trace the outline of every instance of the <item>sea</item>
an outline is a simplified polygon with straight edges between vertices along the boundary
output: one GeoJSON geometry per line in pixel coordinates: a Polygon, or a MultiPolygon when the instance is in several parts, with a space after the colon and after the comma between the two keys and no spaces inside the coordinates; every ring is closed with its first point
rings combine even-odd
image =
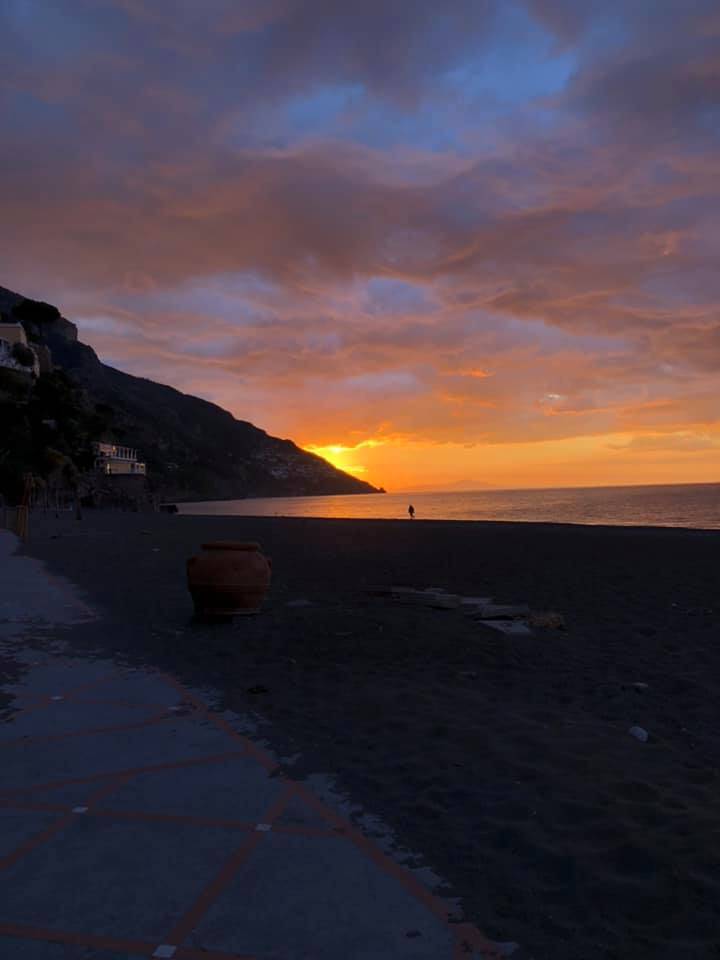
{"type": "Polygon", "coordinates": [[[720,484],[700,484],[597,487],[550,489],[458,491],[452,492],[406,492],[400,493],[241,499],[178,504],[179,513],[198,515],[255,516],[377,519],[401,519],[409,521],[408,507],[411,503],[415,509],[415,522],[429,520],[541,522],[592,525],[677,527],[714,530],[720,529],[720,484]]]}

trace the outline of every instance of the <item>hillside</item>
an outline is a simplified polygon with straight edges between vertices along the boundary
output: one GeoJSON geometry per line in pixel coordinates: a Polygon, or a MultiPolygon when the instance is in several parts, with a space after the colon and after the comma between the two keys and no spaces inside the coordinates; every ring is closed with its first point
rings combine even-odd
{"type": "Polygon", "coordinates": [[[90,423],[102,424],[102,437],[136,447],[147,464],[149,481],[158,495],[170,499],[227,499],[252,496],[372,493],[376,488],[337,469],[319,457],[301,449],[291,441],[273,437],[251,423],[237,419],[219,406],[146,379],[136,377],[103,364],[92,348],[78,340],[76,326],[63,318],[55,306],[27,299],[0,286],[0,310],[10,319],[20,320],[34,349],[45,356],[45,370],[36,385],[64,376],[70,384],[80,388],[79,401],[90,423]]]}

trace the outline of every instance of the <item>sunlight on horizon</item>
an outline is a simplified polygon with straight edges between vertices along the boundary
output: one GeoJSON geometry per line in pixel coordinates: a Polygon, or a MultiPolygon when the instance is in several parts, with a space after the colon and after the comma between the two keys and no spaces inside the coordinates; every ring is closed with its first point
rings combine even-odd
{"type": "Polygon", "coordinates": [[[305,444],[304,448],[328,461],[337,468],[388,491],[432,490],[513,489],[691,483],[712,483],[720,481],[720,437],[706,436],[702,443],[684,431],[659,437],[653,434],[617,433],[536,442],[480,444],[433,443],[403,438],[368,439],[354,444],[305,444]]]}

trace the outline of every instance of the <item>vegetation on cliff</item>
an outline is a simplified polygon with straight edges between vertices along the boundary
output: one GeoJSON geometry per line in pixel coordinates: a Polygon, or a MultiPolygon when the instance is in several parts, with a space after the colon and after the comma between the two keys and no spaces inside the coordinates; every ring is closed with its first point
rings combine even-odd
{"type": "Polygon", "coordinates": [[[21,495],[24,474],[30,472],[44,486],[66,490],[74,488],[80,476],[91,469],[94,461],[92,441],[111,427],[112,412],[101,404],[94,404],[63,370],[57,369],[35,380],[13,370],[0,368],[0,493],[10,502],[17,502],[21,495]]]}

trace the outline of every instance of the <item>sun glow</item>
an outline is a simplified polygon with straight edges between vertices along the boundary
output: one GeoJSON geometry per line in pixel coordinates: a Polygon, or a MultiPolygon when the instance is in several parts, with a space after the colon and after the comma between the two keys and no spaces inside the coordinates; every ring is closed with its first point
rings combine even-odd
{"type": "Polygon", "coordinates": [[[389,441],[376,439],[367,439],[352,445],[337,444],[323,445],[306,445],[304,449],[323,458],[337,468],[352,475],[361,476],[367,473],[368,468],[365,464],[351,462],[350,458],[354,458],[357,452],[363,448],[373,448],[385,445],[389,441]]]}
{"type": "Polygon", "coordinates": [[[463,444],[450,442],[441,444],[401,437],[365,440],[354,444],[305,445],[305,449],[326,459],[337,468],[389,490],[512,488],[612,485],[634,483],[715,482],[720,474],[720,435],[707,431],[700,438],[693,435],[649,435],[628,432],[532,442],[463,444]]]}

